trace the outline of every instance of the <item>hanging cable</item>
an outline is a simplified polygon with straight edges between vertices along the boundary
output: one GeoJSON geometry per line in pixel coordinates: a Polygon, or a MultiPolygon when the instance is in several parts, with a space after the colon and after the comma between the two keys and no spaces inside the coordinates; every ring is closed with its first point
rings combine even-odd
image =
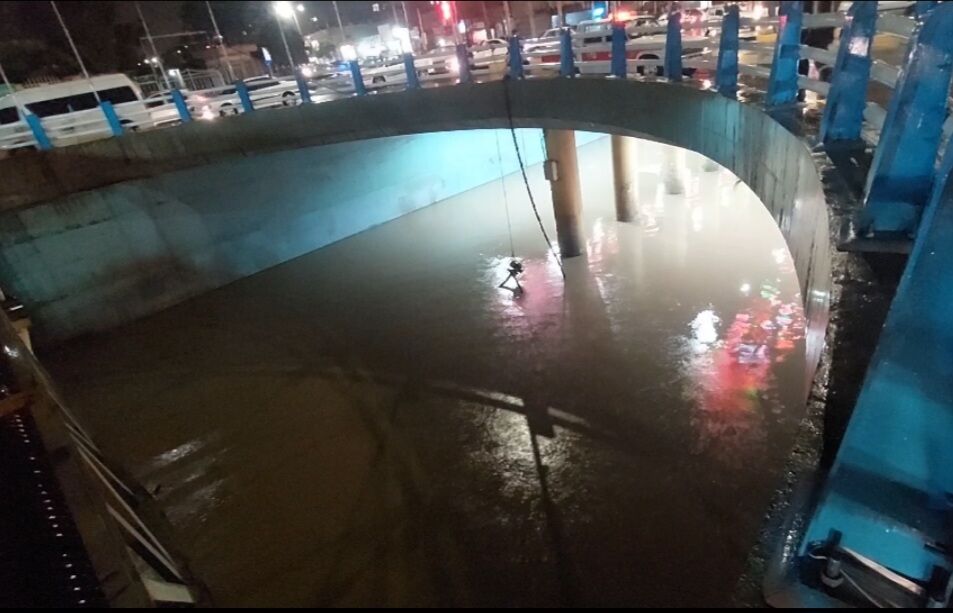
{"type": "Polygon", "coordinates": [[[513,117],[508,85],[509,81],[504,78],[503,86],[505,105],[509,128],[512,138],[525,188],[532,208],[540,229],[548,248],[554,257],[560,269],[563,279],[567,278],[560,255],[556,252],[545,228],[538,210],[528,179],[525,166],[516,133],[513,117]]]}
{"type": "Polygon", "coordinates": [[[515,250],[508,201],[508,196],[505,181],[505,174],[503,168],[499,131],[494,131],[498,158],[498,163],[500,174],[500,180],[509,239],[511,258],[515,258],[515,250]]]}

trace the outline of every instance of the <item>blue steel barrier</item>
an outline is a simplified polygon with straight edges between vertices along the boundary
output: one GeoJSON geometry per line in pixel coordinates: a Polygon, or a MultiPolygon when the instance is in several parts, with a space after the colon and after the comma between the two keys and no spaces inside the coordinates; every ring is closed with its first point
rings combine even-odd
{"type": "Polygon", "coordinates": [[[611,59],[610,74],[615,77],[623,79],[627,78],[627,62],[625,45],[626,43],[626,33],[623,25],[619,23],[614,23],[612,28],[611,43],[611,59]]]}
{"type": "Polygon", "coordinates": [[[953,65],[953,3],[944,3],[930,11],[911,41],[909,54],[889,104],[886,117],[868,178],[865,204],[859,227],[861,233],[875,236],[879,233],[898,233],[912,236],[931,189],[942,127],[946,117],[953,65]]]}
{"type": "Polygon", "coordinates": [[[469,58],[469,53],[465,44],[456,44],[455,50],[456,58],[458,64],[459,78],[459,83],[468,83],[472,82],[472,76],[469,58]]]}
{"type": "Polygon", "coordinates": [[[119,136],[123,134],[124,130],[120,120],[111,102],[105,100],[100,102],[101,109],[105,117],[110,130],[113,136],[119,136]]]}
{"type": "Polygon", "coordinates": [[[669,15],[665,46],[664,63],[664,76],[671,81],[680,82],[683,76],[682,51],[681,24],[681,12],[674,12],[669,15]]]}
{"type": "Polygon", "coordinates": [[[855,2],[849,10],[847,24],[843,27],[830,89],[825,106],[819,138],[826,144],[838,141],[859,141],[863,122],[863,114],[866,107],[867,91],[872,61],[871,56],[877,17],[877,4],[873,2],[855,2]]]}
{"type": "Polygon", "coordinates": [[[572,78],[576,76],[576,71],[573,48],[572,47],[572,32],[567,28],[563,28],[560,32],[560,76],[568,78],[572,78]]]}
{"type": "MultiPolygon", "coordinates": [[[[948,596],[953,562],[949,548],[953,513],[953,362],[953,273],[949,264],[953,259],[953,142],[951,138],[926,208],[916,242],[894,299],[840,449],[799,549],[800,567],[814,571],[806,574],[808,581],[827,575],[829,585],[844,578],[860,559],[869,559],[884,569],[888,584],[907,584],[913,590],[896,590],[901,605],[939,607],[948,596]]],[[[867,586],[875,601],[882,597],[867,586]]],[[[813,598],[808,592],[802,600],[813,598]]]]}
{"type": "Polygon", "coordinates": [[[926,16],[927,13],[938,5],[938,0],[917,0],[915,4],[915,14],[918,19],[921,19],[926,16]]]}
{"type": "Polygon", "coordinates": [[[403,61],[406,77],[406,89],[420,89],[420,84],[416,68],[414,61],[414,57],[412,53],[405,53],[403,56],[403,61]]]}
{"type": "Polygon", "coordinates": [[[800,59],[800,42],[803,17],[803,11],[802,2],[795,0],[782,0],[780,8],[779,27],[769,81],[766,101],[768,106],[779,106],[796,102],[798,91],[798,66],[800,59]]]}
{"type": "Polygon", "coordinates": [[[246,84],[242,81],[238,81],[235,85],[236,91],[239,96],[240,102],[243,108],[243,111],[247,113],[255,110],[246,84]]]}
{"type": "Polygon", "coordinates": [[[41,150],[45,151],[53,148],[52,144],[45,130],[39,117],[31,113],[25,114],[25,119],[37,143],[37,147],[41,150]]]}
{"type": "Polygon", "coordinates": [[[508,74],[511,79],[523,79],[524,75],[521,44],[518,36],[515,35],[510,37],[508,45],[508,57],[509,69],[508,74]]]}
{"type": "Polygon", "coordinates": [[[722,95],[729,98],[735,98],[737,93],[738,75],[739,32],[740,22],[739,10],[737,4],[727,7],[722,24],[722,33],[720,38],[716,72],[716,89],[722,95]]]}
{"type": "Polygon", "coordinates": [[[179,89],[173,89],[171,92],[171,96],[182,122],[187,123],[192,120],[191,114],[184,98],[184,97],[179,89]]]}
{"type": "Polygon", "coordinates": [[[367,91],[358,61],[354,60],[349,62],[349,67],[355,93],[358,95],[366,95],[367,91]]]}

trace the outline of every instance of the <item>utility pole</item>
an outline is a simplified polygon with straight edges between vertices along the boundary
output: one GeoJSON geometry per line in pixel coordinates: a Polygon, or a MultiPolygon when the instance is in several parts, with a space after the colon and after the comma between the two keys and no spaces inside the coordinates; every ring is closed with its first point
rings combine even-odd
{"type": "Polygon", "coordinates": [[[209,0],[206,0],[207,9],[217,38],[219,42],[220,52],[227,68],[229,78],[230,82],[234,82],[236,77],[228,56],[223,37],[220,31],[209,0]]]}
{"type": "Polygon", "coordinates": [[[62,28],[75,57],[82,72],[93,93],[97,103],[101,102],[99,95],[91,80],[87,70],[77,49],[69,31],[59,11],[55,1],[51,0],[51,5],[62,28]]]}
{"type": "Polygon", "coordinates": [[[284,48],[285,49],[290,68],[292,73],[296,73],[295,64],[285,35],[281,17],[275,12],[275,17],[284,48]]]}
{"type": "MultiPolygon", "coordinates": [[[[168,76],[164,68],[163,62],[156,49],[155,44],[141,9],[139,1],[135,2],[136,9],[154,57],[157,63],[167,90],[173,89],[168,79],[168,76]]],[[[57,16],[59,16],[59,12],[57,10],[57,16]]],[[[55,3],[52,2],[55,9],[55,3]]]]}
{"type": "Polygon", "coordinates": [[[416,9],[417,15],[419,33],[421,44],[421,50],[423,51],[429,49],[429,38],[425,32],[423,23],[421,10],[418,6],[416,9]]]}
{"type": "Polygon", "coordinates": [[[346,37],[341,18],[337,1],[333,0],[332,3],[335,13],[337,21],[339,28],[341,39],[342,45],[346,41],[346,37]]]}

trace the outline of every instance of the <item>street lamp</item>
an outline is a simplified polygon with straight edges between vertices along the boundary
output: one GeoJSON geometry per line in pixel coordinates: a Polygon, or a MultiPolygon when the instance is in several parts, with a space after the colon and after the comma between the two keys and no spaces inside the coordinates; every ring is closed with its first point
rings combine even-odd
{"type": "Polygon", "coordinates": [[[303,4],[292,5],[291,2],[285,1],[277,1],[273,3],[275,14],[280,18],[293,21],[299,35],[303,35],[297,15],[297,12],[304,12],[305,8],[303,4]]]}
{"type": "Polygon", "coordinates": [[[277,1],[273,3],[274,12],[277,16],[286,19],[291,19],[294,15],[294,9],[289,1],[277,1]]]}
{"type": "Polygon", "coordinates": [[[273,3],[273,8],[278,24],[279,31],[286,53],[288,59],[289,67],[293,73],[295,70],[295,64],[287,42],[282,23],[282,19],[292,19],[296,20],[295,10],[289,1],[277,1],[273,3]]]}

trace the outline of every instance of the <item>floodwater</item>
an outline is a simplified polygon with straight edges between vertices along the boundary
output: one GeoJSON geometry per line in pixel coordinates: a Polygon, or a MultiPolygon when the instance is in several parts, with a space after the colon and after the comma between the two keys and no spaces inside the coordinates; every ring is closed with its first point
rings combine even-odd
{"type": "MultiPolygon", "coordinates": [[[[639,147],[641,223],[615,222],[608,137],[579,148],[585,203],[586,255],[565,261],[566,281],[543,241],[518,175],[491,183],[106,334],[76,340],[45,357],[54,375],[107,452],[153,491],[173,524],[179,547],[218,605],[716,605],[729,603],[803,414],[803,319],[793,265],[775,226],[755,196],[726,171],[704,172],[701,158],[683,151],[676,153],[685,193],[668,195],[663,178],[664,146],[643,141],[639,147]],[[516,254],[525,264],[523,296],[498,288],[510,259],[505,202],[509,210],[516,254]]],[[[550,236],[554,236],[549,190],[537,165],[527,173],[550,236]]]]}

